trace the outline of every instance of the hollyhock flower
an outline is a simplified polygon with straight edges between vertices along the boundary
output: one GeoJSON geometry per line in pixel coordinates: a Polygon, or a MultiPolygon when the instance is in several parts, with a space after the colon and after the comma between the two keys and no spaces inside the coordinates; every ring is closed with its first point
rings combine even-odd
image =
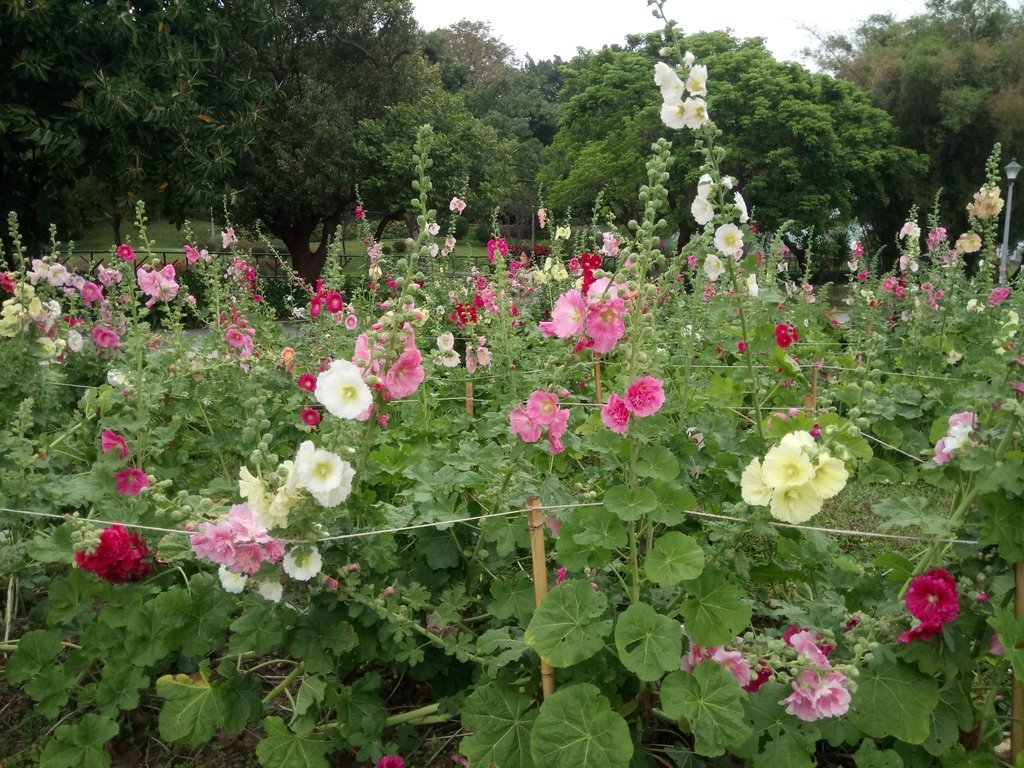
{"type": "Polygon", "coordinates": [[[425,378],[425,374],[422,364],[422,354],[414,347],[404,351],[395,361],[385,374],[384,381],[388,393],[395,398],[407,397],[414,393],[425,378]]]}
{"type": "Polygon", "coordinates": [[[724,264],[718,256],[714,254],[708,254],[705,259],[703,267],[708,279],[714,282],[725,272],[724,264]]]}
{"type": "Polygon", "coordinates": [[[757,298],[759,294],[759,287],[756,278],[756,274],[752,273],[747,276],[746,283],[748,291],[748,295],[752,298],[757,298]]]}
{"type": "Polygon", "coordinates": [[[690,98],[684,101],[674,100],[664,102],[661,109],[661,119],[669,127],[675,129],[688,128],[692,130],[698,129],[709,121],[709,116],[706,103],[703,98],[690,98]]]}
{"type": "Polygon", "coordinates": [[[920,236],[920,228],[914,221],[906,221],[898,234],[901,239],[908,237],[917,238],[920,236]]]}
{"type": "Polygon", "coordinates": [[[776,489],[791,488],[805,485],[814,476],[814,468],[809,458],[799,445],[781,443],[769,450],[765,456],[762,468],[762,472],[766,483],[776,489]]]}
{"type": "Polygon", "coordinates": [[[318,574],[322,567],[322,558],[316,546],[300,546],[290,550],[285,556],[282,562],[282,568],[291,578],[301,581],[308,581],[318,574]]]}
{"type": "Polygon", "coordinates": [[[626,432],[630,418],[630,410],[625,401],[616,394],[612,393],[608,401],[601,409],[601,418],[606,427],[612,431],[620,434],[626,432]]]}
{"type": "Polygon", "coordinates": [[[143,561],[149,554],[147,545],[137,534],[131,533],[124,527],[115,523],[99,533],[99,544],[91,552],[79,551],[74,553],[75,562],[81,568],[115,584],[125,583],[143,578],[151,571],[151,565],[143,561]]]}
{"type": "Polygon", "coordinates": [[[260,580],[257,585],[257,589],[259,593],[265,600],[275,603],[279,603],[283,597],[283,586],[279,580],[260,580]]]}
{"type": "Polygon", "coordinates": [[[136,271],[139,289],[146,295],[150,297],[144,306],[151,307],[158,301],[169,301],[176,296],[179,290],[179,286],[175,279],[175,271],[173,265],[167,265],[161,270],[150,270],[143,266],[136,271]]]}
{"type": "Polygon", "coordinates": [[[814,637],[809,630],[801,630],[790,634],[786,641],[795,650],[813,664],[821,668],[826,669],[831,668],[831,664],[816,642],[814,637]]]}
{"type": "Polygon", "coordinates": [[[949,417],[948,422],[949,427],[945,436],[937,441],[935,448],[935,463],[942,465],[952,460],[954,451],[966,444],[970,438],[978,417],[972,412],[960,412],[949,417]]]}
{"type": "Polygon", "coordinates": [[[332,508],[343,502],[351,492],[354,470],[348,462],[343,460],[335,453],[321,449],[316,449],[313,443],[307,440],[302,443],[295,457],[294,466],[297,482],[311,494],[323,507],[332,508]]]}
{"type": "Polygon", "coordinates": [[[454,335],[449,331],[438,336],[436,341],[438,349],[444,352],[451,352],[454,348],[455,340],[454,335]]]}
{"type": "Polygon", "coordinates": [[[691,672],[701,663],[711,659],[718,650],[722,650],[720,646],[701,646],[691,642],[686,654],[681,658],[680,667],[683,671],[691,672]]]}
{"type": "Polygon", "coordinates": [[[405,763],[403,758],[398,755],[388,755],[381,758],[376,764],[375,768],[405,768],[405,763]]]}
{"type": "Polygon", "coordinates": [[[790,324],[784,323],[780,323],[775,326],[775,337],[777,346],[784,349],[789,347],[795,342],[799,341],[799,335],[797,329],[790,324]]]}
{"type": "Polygon", "coordinates": [[[342,312],[344,309],[344,301],[342,295],[336,291],[332,291],[324,296],[324,302],[329,312],[336,314],[342,312]]]}
{"type": "Polygon", "coordinates": [[[813,701],[815,710],[820,718],[836,717],[844,715],[848,710],[851,699],[851,695],[847,689],[848,679],[843,673],[834,670],[820,679],[817,688],[814,692],[813,701]]]}
{"type": "Polygon", "coordinates": [[[480,366],[486,367],[490,367],[492,361],[491,352],[489,348],[481,346],[478,346],[476,350],[476,359],[480,366]]]}
{"type": "Polygon", "coordinates": [[[244,589],[248,580],[245,574],[231,572],[226,566],[221,565],[218,570],[218,575],[221,585],[225,592],[232,594],[240,594],[244,589]]]}
{"type": "Polygon", "coordinates": [[[127,244],[122,244],[117,247],[116,251],[116,255],[123,260],[129,262],[134,262],[136,258],[135,252],[131,246],[127,244]]]}
{"type": "Polygon", "coordinates": [[[959,254],[965,254],[977,252],[981,249],[982,245],[981,237],[976,232],[968,232],[960,235],[955,245],[955,251],[959,254]]]}
{"type": "MultiPolygon", "coordinates": [[[[616,257],[619,252],[619,241],[613,232],[605,232],[602,236],[603,241],[602,252],[609,257],[616,257]]],[[[557,278],[561,280],[565,278],[557,278]]]]}
{"type": "Polygon", "coordinates": [[[100,325],[95,325],[92,330],[92,337],[95,344],[98,348],[118,348],[120,345],[120,338],[118,334],[108,327],[100,325]]]}
{"type": "Polygon", "coordinates": [[[905,631],[898,636],[897,642],[903,644],[907,644],[916,640],[921,640],[928,641],[943,631],[941,625],[922,622],[916,625],[909,630],[905,631]]]}
{"type": "Polygon", "coordinates": [[[306,407],[301,411],[300,416],[301,420],[310,427],[315,427],[320,423],[321,419],[320,413],[316,408],[310,407],[306,407]]]}
{"type": "Polygon", "coordinates": [[[300,375],[297,382],[297,386],[300,388],[310,392],[314,392],[317,386],[318,378],[313,374],[309,373],[305,373],[300,375]]]}
{"type": "Polygon", "coordinates": [[[745,659],[740,651],[727,651],[723,648],[717,648],[710,659],[731,673],[742,687],[750,682],[751,670],[751,665],[749,661],[745,659]]]}
{"type": "Polygon", "coordinates": [[[120,458],[124,458],[128,455],[129,451],[124,437],[115,433],[111,430],[107,429],[102,432],[101,437],[101,448],[104,453],[114,450],[119,450],[120,458]]]}
{"type": "Polygon", "coordinates": [[[547,212],[545,208],[539,208],[537,211],[537,217],[539,228],[543,230],[546,228],[547,218],[547,212]]]}
{"type": "Polygon", "coordinates": [[[443,367],[450,368],[456,368],[461,362],[461,358],[458,353],[453,350],[452,351],[446,352],[438,356],[437,360],[443,367]]]}
{"type": "Polygon", "coordinates": [[[905,596],[905,606],[912,615],[926,624],[942,625],[954,620],[960,612],[955,579],[949,572],[942,569],[932,569],[926,573],[917,575],[913,578],[905,596]]]}
{"type": "Polygon", "coordinates": [[[740,354],[745,354],[747,349],[747,345],[746,345],[745,341],[741,340],[737,343],[737,349],[740,354]]]}
{"type": "Polygon", "coordinates": [[[796,524],[805,522],[821,511],[823,500],[814,490],[810,483],[793,487],[774,488],[769,510],[772,516],[785,522],[796,524]]]}
{"type": "MultiPolygon", "coordinates": [[[[829,499],[835,496],[845,487],[849,474],[844,462],[829,455],[827,451],[821,451],[818,456],[813,475],[809,483],[814,492],[823,499],[829,499]]],[[[809,433],[813,438],[813,433],[809,433]]]]}
{"type": "Polygon", "coordinates": [[[556,586],[563,584],[567,577],[567,567],[564,566],[557,569],[556,578],[556,586]]]}
{"type": "Polygon", "coordinates": [[[314,394],[317,400],[334,416],[345,419],[354,419],[368,411],[373,401],[372,393],[363,378],[363,371],[351,361],[335,360],[315,383],[314,394]]]}
{"type": "Polygon", "coordinates": [[[983,220],[991,218],[997,215],[1003,210],[1004,202],[1000,196],[1000,187],[985,185],[980,191],[975,193],[972,202],[967,205],[967,210],[970,216],[983,220]]]}
{"type": "Polygon", "coordinates": [[[679,77],[675,69],[663,62],[660,61],[655,64],[654,82],[660,89],[663,100],[667,102],[675,102],[680,101],[685,93],[686,88],[683,82],[679,77]]]}
{"type": "Polygon", "coordinates": [[[103,298],[103,293],[101,287],[92,282],[85,282],[80,289],[80,293],[84,301],[88,304],[90,304],[103,298]]]}
{"type": "Polygon", "coordinates": [[[225,250],[232,244],[237,242],[237,237],[235,231],[232,227],[228,227],[222,230],[222,249],[225,250]]]}
{"type": "Polygon", "coordinates": [[[662,381],[648,375],[645,375],[630,385],[626,390],[625,405],[632,415],[639,417],[644,417],[652,415],[658,411],[665,402],[665,395],[662,381]]]}
{"type": "Polygon", "coordinates": [[[356,330],[358,324],[358,320],[357,316],[353,314],[348,314],[345,319],[344,324],[347,330],[352,331],[356,330]]]}
{"type": "Polygon", "coordinates": [[[743,248],[743,233],[735,224],[723,224],[716,229],[714,240],[715,247],[724,255],[729,256],[733,256],[743,248]]]}
{"type": "Polygon", "coordinates": [[[758,506],[766,506],[770,504],[775,489],[764,481],[760,459],[755,458],[746,467],[741,477],[741,495],[745,503],[758,506]]]}
{"type": "Polygon", "coordinates": [[[744,199],[739,192],[734,192],[734,203],[739,213],[738,219],[740,223],[746,223],[749,219],[749,213],[744,199]]]}
{"type": "Polygon", "coordinates": [[[537,390],[532,392],[527,401],[526,408],[527,416],[533,423],[544,426],[551,424],[556,413],[559,409],[559,398],[555,393],[537,390]]]}
{"type": "Polygon", "coordinates": [[[741,686],[743,690],[751,693],[755,693],[766,683],[771,679],[774,673],[772,669],[767,666],[763,661],[754,675],[754,677],[745,684],[741,686]]]}
{"type": "Polygon", "coordinates": [[[123,495],[136,495],[149,484],[149,479],[143,471],[136,468],[127,468],[114,473],[115,485],[117,492],[123,495]]]}
{"type": "Polygon", "coordinates": [[[71,330],[68,332],[67,345],[67,349],[72,352],[76,353],[82,350],[84,342],[82,335],[77,330],[71,330]]]}
{"type": "Polygon", "coordinates": [[[712,203],[707,197],[698,195],[691,204],[691,213],[698,225],[703,226],[711,222],[716,214],[712,203]]]}
{"type": "Polygon", "coordinates": [[[625,331],[625,322],[624,318],[625,306],[621,299],[614,298],[607,301],[592,303],[589,308],[586,323],[587,335],[594,341],[594,351],[601,353],[606,353],[612,351],[625,331]]]}
{"type": "Polygon", "coordinates": [[[466,202],[462,200],[457,197],[453,197],[449,204],[449,208],[451,212],[458,214],[462,214],[466,207],[466,202]]]}
{"type": "Polygon", "coordinates": [[[514,407],[509,414],[509,421],[513,434],[517,436],[525,442],[530,443],[535,443],[540,439],[542,431],[541,426],[530,419],[525,408],[520,405],[514,407]]]}
{"type": "Polygon", "coordinates": [[[1012,291],[1010,288],[1002,287],[995,287],[990,293],[988,297],[988,306],[997,306],[1007,299],[1010,295],[1012,291]]]}

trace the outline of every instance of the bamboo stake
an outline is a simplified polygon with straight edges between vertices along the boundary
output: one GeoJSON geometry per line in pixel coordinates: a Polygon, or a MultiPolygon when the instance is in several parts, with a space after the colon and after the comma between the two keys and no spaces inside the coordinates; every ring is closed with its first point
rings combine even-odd
{"type": "Polygon", "coordinates": [[[465,385],[465,403],[466,413],[472,417],[474,414],[474,404],[473,400],[474,394],[474,386],[472,381],[467,381],[465,385]]]}
{"type": "MultiPolygon", "coordinates": [[[[1014,673],[1012,689],[1011,749],[1011,761],[1016,764],[1020,755],[1024,752],[1024,686],[1014,673]]],[[[1015,567],[1015,616],[1019,619],[1024,613],[1024,562],[1016,562],[1015,567]]]]}
{"type": "Polygon", "coordinates": [[[810,393],[804,397],[804,411],[811,414],[816,413],[817,389],[819,366],[816,364],[812,366],[811,389],[810,393]]]}
{"type": "Polygon", "coordinates": [[[599,405],[603,404],[602,393],[601,372],[599,354],[595,352],[593,355],[594,361],[595,392],[596,402],[599,405]]]}
{"type": "MultiPolygon", "coordinates": [[[[528,512],[528,521],[530,533],[534,588],[536,605],[539,607],[547,593],[547,578],[543,515],[541,500],[538,496],[529,496],[526,501],[528,512]]],[[[554,670],[546,660],[541,658],[540,666],[543,698],[548,699],[555,691],[554,670]]]]}

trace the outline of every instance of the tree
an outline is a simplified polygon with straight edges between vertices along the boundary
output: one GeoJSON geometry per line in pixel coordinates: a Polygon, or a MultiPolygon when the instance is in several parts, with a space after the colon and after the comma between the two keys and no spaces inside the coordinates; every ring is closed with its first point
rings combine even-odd
{"type": "Polygon", "coordinates": [[[354,204],[357,184],[371,172],[360,152],[360,136],[365,126],[395,105],[412,102],[430,83],[429,69],[421,53],[420,39],[409,0],[285,0],[275,20],[274,37],[255,63],[277,85],[277,97],[268,109],[268,119],[254,144],[253,160],[237,175],[239,215],[247,221],[259,220],[286,245],[297,273],[311,281],[319,275],[326,257],[328,241],[354,204]],[[312,247],[310,240],[319,230],[319,241],[312,247]]]}
{"type": "Polygon", "coordinates": [[[118,242],[120,217],[140,197],[160,207],[167,217],[179,221],[221,193],[237,158],[254,135],[264,94],[260,83],[248,74],[249,46],[258,46],[269,19],[266,0],[179,0],[164,3],[162,2],[4,3],[0,28],[0,207],[18,212],[25,233],[38,239],[51,221],[63,223],[69,191],[86,178],[93,206],[110,216],[118,242]]]}
{"type": "MultiPolygon", "coordinates": [[[[819,233],[857,219],[871,222],[890,206],[889,189],[916,165],[916,156],[895,144],[895,132],[886,114],[871,105],[866,94],[850,84],[810,72],[797,64],[776,62],[759,39],[738,41],[722,31],[688,36],[682,42],[709,69],[709,113],[724,133],[721,145],[728,153],[723,167],[737,178],[759,224],[773,229],[791,218],[799,229],[814,227],[819,233]]],[[[673,134],[660,121],[661,98],[653,81],[653,68],[662,40],[657,35],[631,38],[629,49],[609,48],[575,58],[566,68],[561,125],[540,177],[549,191],[549,201],[557,207],[588,211],[599,193],[619,221],[639,216],[636,191],[644,181],[644,160],[657,136],[673,134]]],[[[695,226],[689,212],[699,172],[690,137],[681,131],[670,136],[676,147],[669,192],[673,220],[684,243],[695,226]]]]}

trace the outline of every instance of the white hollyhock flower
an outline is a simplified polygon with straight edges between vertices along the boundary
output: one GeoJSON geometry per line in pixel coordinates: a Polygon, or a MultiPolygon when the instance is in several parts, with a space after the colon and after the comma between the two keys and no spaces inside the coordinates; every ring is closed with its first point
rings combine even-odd
{"type": "Polygon", "coordinates": [[[440,355],[438,358],[438,362],[443,366],[447,368],[454,368],[459,366],[461,362],[461,359],[458,353],[452,350],[440,355]]]}
{"type": "Polygon", "coordinates": [[[734,196],[734,201],[736,206],[739,210],[739,223],[746,223],[749,219],[749,213],[744,199],[740,193],[736,192],[734,196]]]}
{"type": "Polygon", "coordinates": [[[440,225],[436,222],[432,222],[427,225],[427,231],[429,235],[433,236],[437,236],[440,231],[440,225]]]}
{"type": "Polygon", "coordinates": [[[239,574],[228,570],[227,567],[222,565],[217,572],[223,589],[227,592],[233,594],[238,594],[242,592],[247,582],[247,576],[244,574],[239,574]]]}
{"type": "Polygon", "coordinates": [[[756,278],[756,274],[750,273],[747,278],[746,281],[749,296],[753,298],[757,298],[759,294],[759,289],[756,278]]]}
{"type": "Polygon", "coordinates": [[[106,376],[108,384],[115,388],[124,387],[127,383],[127,379],[123,373],[116,369],[110,369],[106,376]]]}
{"type": "Polygon", "coordinates": [[[283,585],[278,581],[260,581],[258,584],[258,590],[261,596],[270,602],[279,603],[283,596],[283,585]]]}
{"type": "Polygon", "coordinates": [[[721,260],[716,254],[708,254],[704,262],[704,270],[710,280],[714,282],[724,273],[725,269],[721,260]]]}
{"type": "Polygon", "coordinates": [[[705,96],[707,92],[707,77],[708,75],[706,65],[698,65],[691,66],[685,85],[690,94],[694,96],[705,96]]]}
{"type": "Polygon", "coordinates": [[[437,336],[437,346],[441,351],[446,352],[453,350],[455,341],[454,336],[450,331],[437,336]]]}
{"type": "Polygon", "coordinates": [[[283,558],[282,565],[284,570],[291,578],[301,581],[308,581],[318,574],[322,567],[322,558],[316,546],[299,546],[289,551],[283,558]]]}
{"type": "Polygon", "coordinates": [[[67,347],[71,352],[77,353],[81,351],[83,347],[83,338],[79,332],[73,329],[68,332],[67,347]]]}
{"type": "Polygon", "coordinates": [[[684,93],[684,84],[674,69],[663,62],[656,62],[655,67],[654,83],[659,87],[664,101],[680,101],[684,93]]]}
{"type": "Polygon", "coordinates": [[[697,224],[704,226],[713,220],[715,213],[714,209],[707,197],[698,195],[691,205],[691,212],[697,224]]]}
{"type": "Polygon", "coordinates": [[[695,60],[695,56],[691,51],[686,51],[684,55],[683,59],[685,66],[690,67],[694,65],[695,60]]]}
{"type": "Polygon", "coordinates": [[[342,483],[345,475],[345,468],[347,464],[335,453],[321,449],[315,449],[311,452],[304,446],[313,444],[309,441],[304,441],[296,458],[296,467],[301,485],[312,493],[326,493],[335,489],[342,483]]]}
{"type": "Polygon", "coordinates": [[[733,256],[743,248],[743,235],[741,230],[734,224],[724,224],[717,228],[715,233],[714,244],[717,249],[723,254],[727,256],[733,256]]]}
{"type": "Polygon", "coordinates": [[[684,128],[695,129],[699,128],[709,121],[709,117],[705,100],[699,98],[688,98],[682,102],[676,101],[663,103],[661,116],[664,123],[671,128],[680,129],[684,128]]]}
{"type": "Polygon", "coordinates": [[[346,360],[335,360],[324,373],[318,377],[314,395],[318,401],[334,416],[345,419],[354,419],[367,411],[372,404],[372,393],[363,379],[361,368],[346,360]]]}

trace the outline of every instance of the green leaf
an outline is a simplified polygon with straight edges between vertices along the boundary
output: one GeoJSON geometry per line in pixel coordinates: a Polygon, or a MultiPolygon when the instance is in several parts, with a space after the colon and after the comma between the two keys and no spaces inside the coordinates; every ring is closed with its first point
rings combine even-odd
{"type": "Polygon", "coordinates": [[[648,445],[641,450],[636,463],[636,474],[640,477],[649,478],[669,482],[675,479],[680,473],[680,467],[678,461],[672,451],[665,447],[657,445],[648,445]]]}
{"type": "Polygon", "coordinates": [[[40,757],[39,768],[108,768],[111,764],[110,756],[104,748],[106,742],[118,734],[119,728],[116,722],[111,719],[90,713],[84,715],[81,720],[73,724],[63,724],[57,728],[52,739],[47,743],[40,757]]]}
{"type": "Polygon", "coordinates": [[[703,551],[693,538],[683,533],[672,531],[658,538],[645,559],[644,567],[647,577],[662,587],[673,587],[682,581],[696,579],[704,569],[705,560],[703,551]]]}
{"type": "Polygon", "coordinates": [[[626,721],[617,713],[612,711],[608,701],[595,686],[588,684],[575,684],[559,690],[544,702],[533,726],[530,739],[530,751],[535,764],[544,768],[628,768],[633,754],[633,744],[626,721]]]}
{"type": "Polygon", "coordinates": [[[903,768],[903,761],[897,753],[892,750],[879,750],[873,741],[865,739],[854,755],[855,765],[859,768],[903,768]]]}
{"type": "Polygon", "coordinates": [[[1020,526],[1020,504],[1018,499],[1009,499],[1005,493],[993,493],[981,497],[978,502],[982,513],[980,542],[981,546],[998,545],[1000,556],[1010,562],[1024,561],[1024,526],[1020,526]]]}
{"type": "Polygon", "coordinates": [[[605,507],[588,510],[585,515],[581,515],[579,520],[580,526],[578,532],[571,529],[567,532],[564,527],[559,537],[572,536],[573,541],[578,545],[605,550],[617,549],[625,546],[628,540],[625,528],[621,521],[612,511],[605,507]]]}
{"type": "Polygon", "coordinates": [[[369,673],[350,686],[343,686],[339,693],[337,708],[339,719],[342,723],[341,733],[353,746],[362,746],[375,742],[386,724],[386,714],[379,697],[379,689],[382,681],[378,673],[369,673]]]}
{"type": "Polygon", "coordinates": [[[317,706],[323,702],[327,683],[325,679],[316,675],[312,675],[303,680],[295,699],[294,714],[297,716],[302,716],[312,707],[317,706]]]}
{"type": "Polygon", "coordinates": [[[25,692],[29,694],[36,703],[36,711],[50,718],[56,718],[71,697],[69,691],[74,675],[69,675],[64,665],[58,664],[52,664],[38,673],[25,685],[25,692]]]}
{"type": "Polygon", "coordinates": [[[716,663],[705,661],[697,666],[692,674],[676,671],[666,677],[661,686],[662,709],[670,717],[677,719],[686,718],[696,739],[695,749],[699,754],[712,757],[724,754],[727,748],[743,744],[752,734],[752,730],[743,717],[743,705],[744,693],[731,673],[716,663]]]}
{"type": "Polygon", "coordinates": [[[931,713],[939,702],[939,689],[935,680],[918,672],[914,667],[898,662],[883,662],[876,667],[863,672],[858,682],[857,691],[853,694],[849,718],[859,728],[871,737],[878,738],[892,736],[912,744],[922,744],[929,735],[931,713]]]}
{"type": "Polygon", "coordinates": [[[101,680],[97,688],[95,702],[104,715],[114,717],[119,710],[133,710],[139,706],[140,690],[149,686],[150,677],[141,669],[122,662],[108,662],[104,666],[101,680]]]}
{"type": "Polygon", "coordinates": [[[936,513],[934,502],[922,497],[914,497],[889,498],[872,505],[872,511],[882,519],[880,527],[886,531],[898,527],[917,527],[927,536],[950,536],[951,522],[948,516],[936,513]]]}
{"type": "Polygon", "coordinates": [[[1005,657],[1012,663],[1014,675],[1019,681],[1024,679],[1024,647],[1021,647],[1024,642],[1024,616],[1016,618],[1013,611],[1007,608],[1002,608],[997,610],[994,616],[988,620],[988,624],[998,633],[998,637],[1004,648],[1005,657]]]}
{"type": "Polygon", "coordinates": [[[968,696],[961,687],[958,678],[951,678],[939,692],[939,703],[932,712],[929,735],[922,745],[930,755],[939,756],[945,753],[957,743],[961,731],[969,731],[973,723],[973,712],[972,705],[968,696]]]}
{"type": "Polygon", "coordinates": [[[744,592],[725,572],[718,569],[706,569],[692,588],[694,596],[684,602],[682,609],[687,634],[694,643],[705,646],[724,644],[739,635],[749,623],[753,611],[744,592]]]}
{"type": "Polygon", "coordinates": [[[472,765],[498,765],[504,768],[534,768],[530,753],[530,733],[538,714],[537,710],[529,709],[533,698],[505,686],[494,684],[477,688],[467,699],[462,714],[463,727],[473,733],[461,742],[461,751],[472,765]]]}
{"type": "Polygon", "coordinates": [[[189,591],[181,590],[177,593],[182,599],[178,609],[186,619],[187,632],[183,632],[182,653],[191,656],[201,656],[223,647],[225,631],[230,623],[230,617],[235,605],[235,599],[222,588],[217,577],[208,573],[198,573],[189,580],[189,591]]]}
{"type": "Polygon", "coordinates": [[[541,605],[535,612],[525,633],[525,642],[554,667],[568,667],[592,657],[604,647],[605,639],[612,630],[612,620],[603,618],[607,607],[607,597],[592,588],[589,582],[578,580],[570,580],[557,587],[546,595],[541,605]]]}
{"type": "Polygon", "coordinates": [[[74,568],[64,577],[50,582],[47,592],[49,601],[49,608],[47,618],[49,624],[71,624],[83,614],[87,614],[91,619],[93,610],[93,597],[106,588],[106,583],[82,570],[74,568]]]}
{"type": "Polygon", "coordinates": [[[512,637],[511,632],[512,628],[506,626],[488,630],[477,639],[477,654],[482,657],[492,657],[488,661],[498,668],[504,667],[518,660],[528,651],[528,647],[520,635],[522,631],[516,628],[517,637],[512,637]]]}
{"type": "Polygon", "coordinates": [[[159,716],[159,730],[161,737],[170,741],[182,742],[190,746],[197,746],[209,740],[213,735],[218,724],[219,715],[217,702],[207,676],[208,670],[201,670],[193,675],[179,674],[161,676],[156,683],[156,693],[165,700],[159,716]]]}
{"type": "Polygon", "coordinates": [[[497,619],[506,619],[514,617],[523,625],[528,624],[535,608],[535,600],[532,582],[528,574],[520,572],[512,578],[499,579],[491,583],[490,590],[492,599],[487,606],[488,611],[497,619]]]}
{"type": "Polygon", "coordinates": [[[218,723],[227,733],[238,733],[250,722],[254,721],[262,710],[262,686],[260,681],[249,672],[238,669],[231,659],[224,659],[217,668],[219,678],[213,682],[214,697],[218,708],[218,723]]]}
{"type": "Polygon", "coordinates": [[[256,755],[262,768],[330,768],[326,756],[331,750],[331,745],[324,737],[314,734],[296,734],[289,730],[282,719],[278,717],[265,717],[264,722],[266,734],[256,748],[256,755]]]}
{"type": "Polygon", "coordinates": [[[631,487],[624,485],[618,485],[606,490],[603,502],[606,508],[621,521],[635,521],[654,511],[658,505],[658,499],[653,491],[645,487],[631,487]]]}
{"type": "Polygon", "coordinates": [[[61,652],[63,634],[56,630],[32,630],[21,636],[16,649],[8,660],[5,671],[8,682],[16,685],[32,678],[45,668],[52,666],[61,652]]]}
{"type": "Polygon", "coordinates": [[[678,669],[682,652],[682,633],[678,622],[658,613],[650,606],[644,603],[635,603],[620,615],[615,626],[614,638],[620,659],[624,666],[644,681],[657,680],[663,673],[678,669]]]}
{"type": "Polygon", "coordinates": [[[336,667],[338,658],[357,648],[359,644],[358,636],[350,625],[344,621],[340,613],[318,606],[309,613],[299,616],[294,630],[290,635],[287,647],[293,656],[304,661],[305,669],[311,673],[324,673],[332,671],[336,667]]]}
{"type": "Polygon", "coordinates": [[[785,711],[785,707],[780,703],[791,691],[790,687],[777,682],[768,682],[746,700],[746,721],[753,731],[748,743],[741,748],[731,749],[739,756],[746,756],[753,752],[753,768],[778,768],[783,765],[789,768],[812,768],[816,764],[812,758],[816,743],[821,737],[818,725],[796,720],[785,711]]]}
{"type": "Polygon", "coordinates": [[[230,624],[231,634],[229,648],[231,655],[248,652],[254,653],[259,656],[270,654],[280,649],[283,644],[284,634],[281,619],[275,615],[274,605],[259,598],[259,602],[247,601],[242,615],[230,624]]]}
{"type": "Polygon", "coordinates": [[[913,575],[914,567],[913,562],[901,554],[894,552],[886,552],[878,555],[874,560],[874,566],[881,570],[887,571],[886,577],[890,580],[900,582],[904,582],[913,575]]]}

